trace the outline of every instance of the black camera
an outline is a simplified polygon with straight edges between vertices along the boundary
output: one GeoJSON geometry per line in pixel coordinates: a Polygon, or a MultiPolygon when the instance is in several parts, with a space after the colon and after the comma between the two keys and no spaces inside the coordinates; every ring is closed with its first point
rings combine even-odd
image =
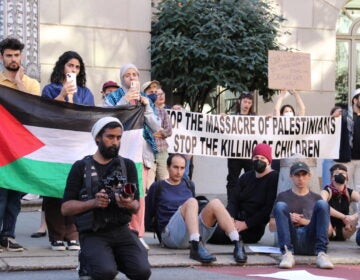
{"type": "Polygon", "coordinates": [[[127,182],[127,178],[123,176],[122,176],[121,172],[115,171],[110,175],[105,178],[101,181],[101,188],[103,188],[107,194],[110,200],[110,202],[115,202],[115,193],[117,193],[122,196],[122,197],[127,198],[134,194],[136,191],[136,185],[132,183],[127,182]]]}

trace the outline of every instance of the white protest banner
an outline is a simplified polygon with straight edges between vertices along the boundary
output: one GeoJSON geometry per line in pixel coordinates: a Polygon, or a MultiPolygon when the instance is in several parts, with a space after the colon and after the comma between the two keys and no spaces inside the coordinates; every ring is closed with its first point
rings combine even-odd
{"type": "Polygon", "coordinates": [[[195,113],[178,110],[168,110],[173,130],[172,136],[167,139],[170,147],[168,152],[207,156],[233,158],[251,158],[253,148],[259,143],[268,143],[272,148],[273,158],[287,158],[295,155],[299,157],[320,158],[338,158],[340,142],[341,119],[328,116],[279,117],[228,115],[216,115],[195,113]]]}

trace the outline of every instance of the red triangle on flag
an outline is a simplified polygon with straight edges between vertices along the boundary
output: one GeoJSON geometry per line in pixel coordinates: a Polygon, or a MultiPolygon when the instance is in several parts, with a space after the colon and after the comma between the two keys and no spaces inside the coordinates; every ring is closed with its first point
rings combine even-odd
{"type": "Polygon", "coordinates": [[[0,127],[0,166],[6,165],[12,162],[37,150],[45,145],[28,130],[2,106],[0,104],[0,118],[1,122],[0,127]]]}

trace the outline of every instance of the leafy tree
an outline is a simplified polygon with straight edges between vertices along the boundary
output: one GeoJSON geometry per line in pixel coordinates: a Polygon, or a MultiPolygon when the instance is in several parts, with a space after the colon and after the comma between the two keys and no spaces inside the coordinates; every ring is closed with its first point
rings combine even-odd
{"type": "Polygon", "coordinates": [[[220,86],[224,89],[220,94],[226,90],[235,92],[259,90],[265,101],[270,100],[273,92],[267,88],[267,70],[268,50],[279,49],[277,39],[280,24],[284,19],[274,13],[271,5],[265,0],[164,0],[159,2],[152,25],[151,52],[152,76],[160,80],[165,87],[173,93],[180,94],[183,102],[188,102],[192,111],[201,111],[210,93],[215,91],[216,87],[220,86]]]}

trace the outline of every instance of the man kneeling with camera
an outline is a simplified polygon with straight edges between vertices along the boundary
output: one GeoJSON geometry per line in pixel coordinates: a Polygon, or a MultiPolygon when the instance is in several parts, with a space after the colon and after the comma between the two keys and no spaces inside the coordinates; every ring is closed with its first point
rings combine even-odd
{"type": "Polygon", "coordinates": [[[129,159],[118,156],[123,129],[123,125],[117,118],[105,117],[98,120],[94,125],[91,132],[98,147],[96,153],[74,163],[68,176],[61,210],[63,215],[73,215],[79,232],[81,249],[79,256],[80,267],[79,272],[80,278],[90,277],[94,279],[114,279],[119,270],[130,279],[149,279],[151,272],[147,252],[139,240],[135,232],[131,231],[128,226],[132,214],[137,212],[139,208],[139,193],[136,187],[138,183],[137,172],[134,162],[129,159]]]}

